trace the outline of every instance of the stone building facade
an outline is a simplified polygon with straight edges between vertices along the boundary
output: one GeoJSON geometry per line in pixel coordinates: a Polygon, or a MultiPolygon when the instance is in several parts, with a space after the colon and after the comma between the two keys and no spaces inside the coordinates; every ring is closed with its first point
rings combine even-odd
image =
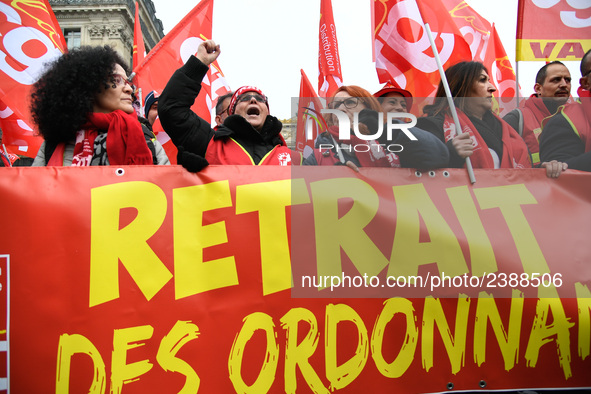
{"type": "MultiPolygon", "coordinates": [[[[109,45],[119,52],[128,63],[132,66],[132,59],[134,32],[135,10],[135,0],[49,0],[50,5],[60,25],[69,48],[91,45],[89,46],[109,45]]],[[[137,0],[146,54],[164,37],[162,22],[155,15],[155,8],[152,0],[137,0]]]]}

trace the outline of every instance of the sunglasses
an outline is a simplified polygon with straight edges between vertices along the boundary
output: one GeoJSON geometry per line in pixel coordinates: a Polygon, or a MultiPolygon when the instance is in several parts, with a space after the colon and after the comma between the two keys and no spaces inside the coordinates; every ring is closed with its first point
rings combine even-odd
{"type": "Polygon", "coordinates": [[[249,102],[253,97],[257,102],[262,103],[266,103],[267,101],[267,97],[259,94],[253,93],[249,94],[244,94],[239,96],[237,101],[240,102],[249,102]]]}
{"type": "Polygon", "coordinates": [[[359,99],[360,98],[354,97],[352,98],[348,98],[344,100],[335,100],[330,103],[329,107],[332,109],[336,109],[340,107],[343,103],[345,107],[349,109],[354,108],[358,105],[359,99]]]}

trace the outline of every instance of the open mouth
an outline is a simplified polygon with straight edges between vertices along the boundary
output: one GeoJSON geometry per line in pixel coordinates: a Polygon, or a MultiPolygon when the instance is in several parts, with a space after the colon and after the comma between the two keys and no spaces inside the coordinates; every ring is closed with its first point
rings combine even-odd
{"type": "Polygon", "coordinates": [[[251,115],[256,116],[260,115],[260,111],[258,107],[257,107],[254,106],[247,109],[247,115],[251,115]]]}

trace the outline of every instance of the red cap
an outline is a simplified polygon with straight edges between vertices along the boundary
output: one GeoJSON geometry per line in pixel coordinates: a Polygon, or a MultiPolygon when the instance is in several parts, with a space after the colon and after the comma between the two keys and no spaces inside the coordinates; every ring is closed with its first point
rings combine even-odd
{"type": "Polygon", "coordinates": [[[395,83],[387,82],[382,89],[372,95],[377,98],[378,98],[392,92],[401,94],[402,96],[406,98],[407,106],[407,111],[410,111],[413,103],[413,97],[411,93],[407,90],[401,88],[395,83]]]}

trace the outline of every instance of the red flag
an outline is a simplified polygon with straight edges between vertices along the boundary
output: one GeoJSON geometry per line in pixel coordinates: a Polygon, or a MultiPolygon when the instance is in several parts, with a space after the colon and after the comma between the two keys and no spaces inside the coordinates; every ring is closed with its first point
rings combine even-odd
{"type": "Polygon", "coordinates": [[[380,82],[396,81],[398,85],[411,92],[416,97],[434,96],[440,77],[437,66],[431,46],[423,25],[423,20],[430,26],[442,64],[446,68],[465,59],[471,59],[470,48],[453,22],[449,13],[442,4],[440,0],[432,0],[421,4],[422,12],[419,12],[418,1],[412,0],[382,0],[374,2],[374,41],[377,71],[380,82]]]}
{"type": "Polygon", "coordinates": [[[302,152],[304,157],[307,157],[312,151],[314,147],[314,141],[318,135],[327,130],[328,127],[320,111],[324,108],[321,102],[304,71],[301,69],[301,79],[298,108],[297,117],[296,140],[296,146],[294,150],[302,152]]]}
{"type": "Polygon", "coordinates": [[[145,56],[145,48],[141,26],[139,16],[139,9],[138,2],[135,2],[135,13],[134,34],[133,53],[132,57],[133,69],[137,68],[142,62],[145,56]]]}
{"type": "Polygon", "coordinates": [[[492,36],[489,44],[489,48],[485,62],[490,73],[490,77],[498,90],[494,95],[498,103],[498,115],[503,116],[515,107],[515,97],[522,97],[521,93],[517,88],[516,76],[505,50],[499,37],[494,24],[492,25],[492,36]]]}
{"type": "Polygon", "coordinates": [[[545,61],[556,60],[567,61],[580,60],[585,53],[591,48],[591,1],[555,1],[519,0],[517,21],[516,46],[516,61],[545,61]]]}
{"type": "Polygon", "coordinates": [[[319,29],[319,75],[318,92],[321,97],[331,97],[334,93],[342,84],[342,76],[335,23],[334,22],[331,0],[321,0],[321,11],[319,29]]]}
{"type": "Polygon", "coordinates": [[[516,76],[499,37],[494,26],[469,6],[462,0],[442,0],[444,5],[448,9],[453,21],[470,47],[472,59],[483,63],[489,71],[489,76],[498,90],[494,94],[496,101],[496,109],[501,116],[515,107],[516,87],[516,76]]]}
{"type": "MultiPolygon", "coordinates": [[[[203,0],[174,27],[147,55],[143,63],[135,70],[136,74],[134,81],[142,90],[146,94],[153,90],[161,92],[173,73],[186,62],[189,57],[197,52],[198,45],[211,37],[212,29],[213,0],[203,0]]],[[[231,91],[217,62],[212,63],[208,72],[202,83],[202,89],[192,108],[199,116],[213,123],[215,119],[215,103],[218,97],[231,91]]],[[[166,134],[158,135],[163,132],[158,122],[153,125],[153,129],[160,141],[169,141],[163,145],[172,164],[176,164],[176,149],[166,134]]]]}
{"type": "Polygon", "coordinates": [[[53,61],[67,51],[66,43],[51,8],[46,0],[35,2],[15,2],[7,0],[0,0],[0,10],[4,15],[5,20],[0,25],[0,50],[2,54],[0,58],[0,126],[3,131],[3,140],[8,153],[35,157],[42,140],[32,129],[33,124],[29,108],[29,98],[31,85],[36,82],[44,70],[46,63],[53,61]]]}

